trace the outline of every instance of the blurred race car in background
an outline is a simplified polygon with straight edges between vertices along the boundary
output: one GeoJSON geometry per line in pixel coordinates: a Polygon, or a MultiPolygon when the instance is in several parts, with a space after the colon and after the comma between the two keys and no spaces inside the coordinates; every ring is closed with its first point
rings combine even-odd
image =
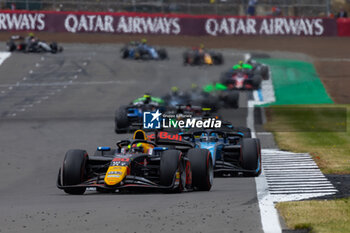
{"type": "Polygon", "coordinates": [[[45,52],[56,53],[61,52],[63,51],[63,47],[58,45],[56,42],[47,43],[43,41],[41,41],[33,35],[30,35],[26,37],[23,37],[19,35],[15,35],[10,37],[6,44],[8,52],[12,52],[17,51],[29,53],[38,53],[45,52]]]}
{"type": "Polygon", "coordinates": [[[214,82],[211,84],[209,84],[203,87],[202,92],[202,94],[207,106],[216,111],[220,108],[238,108],[239,106],[239,92],[236,90],[232,90],[228,88],[228,86],[218,82],[214,82]]]}
{"type": "Polygon", "coordinates": [[[229,71],[222,73],[221,77],[220,82],[228,87],[228,89],[249,90],[255,90],[261,88],[262,80],[266,80],[269,79],[269,71],[268,66],[264,65],[265,64],[258,63],[253,60],[249,60],[246,64],[242,61],[232,67],[229,71]]]}
{"type": "Polygon", "coordinates": [[[146,40],[144,39],[139,42],[133,41],[124,46],[121,50],[121,57],[124,59],[132,59],[139,60],[137,59],[144,60],[163,60],[168,59],[168,55],[165,49],[156,49],[155,47],[148,45],[146,40]]]}
{"type": "Polygon", "coordinates": [[[249,128],[241,127],[235,128],[223,127],[219,129],[192,129],[181,135],[184,139],[197,144],[201,148],[208,149],[211,153],[214,164],[214,173],[219,176],[226,175],[236,175],[241,173],[245,176],[259,176],[261,172],[261,148],[259,140],[251,137],[249,128]]]}
{"type": "Polygon", "coordinates": [[[221,53],[204,49],[204,48],[203,44],[199,47],[194,47],[184,52],[183,57],[183,61],[184,65],[220,65],[224,63],[223,55],[221,53]]]}
{"type": "Polygon", "coordinates": [[[85,150],[69,150],[66,154],[57,178],[57,187],[64,190],[67,194],[83,194],[87,188],[95,187],[97,191],[104,192],[112,192],[123,189],[154,189],[161,190],[165,192],[200,191],[209,191],[213,183],[213,166],[212,157],[208,149],[195,148],[195,144],[184,140],[180,137],[175,138],[171,137],[158,136],[158,131],[153,136],[153,141],[149,140],[144,131],[139,130],[135,132],[132,140],[124,140],[117,142],[117,149],[112,149],[109,147],[99,147],[93,156],[89,156],[85,150]]]}
{"type": "Polygon", "coordinates": [[[156,97],[151,96],[150,94],[146,93],[144,96],[134,100],[128,105],[124,106],[120,106],[118,110],[115,113],[115,133],[126,133],[130,131],[142,128],[143,124],[143,112],[149,112],[156,111],[158,108],[162,112],[164,112],[166,107],[163,99],[156,97]]]}

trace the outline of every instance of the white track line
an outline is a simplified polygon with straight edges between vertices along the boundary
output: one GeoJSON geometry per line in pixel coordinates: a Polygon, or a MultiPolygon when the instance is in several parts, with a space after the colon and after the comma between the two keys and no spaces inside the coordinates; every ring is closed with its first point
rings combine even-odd
{"type": "MultiPolygon", "coordinates": [[[[294,153],[286,151],[281,151],[277,149],[262,149],[262,172],[260,176],[255,178],[263,231],[266,233],[281,233],[282,231],[279,220],[279,216],[273,203],[287,201],[294,201],[336,194],[337,191],[331,183],[323,174],[319,169],[317,165],[310,155],[306,153],[294,153]]],[[[276,101],[275,100],[271,77],[263,88],[262,92],[263,98],[259,99],[258,91],[253,91],[253,96],[254,100],[249,100],[248,105],[247,126],[251,129],[253,139],[256,135],[254,124],[254,106],[276,101]],[[268,95],[267,99],[264,95],[268,95]]],[[[245,60],[249,59],[250,55],[246,53],[245,60]]]]}
{"type": "Polygon", "coordinates": [[[0,52],[0,65],[8,58],[10,57],[11,53],[9,52],[0,52]]]}
{"type": "MultiPolygon", "coordinates": [[[[279,219],[279,216],[275,208],[274,203],[269,193],[267,179],[266,179],[264,170],[263,168],[261,175],[255,178],[256,187],[259,206],[261,218],[262,228],[265,233],[281,233],[282,231],[279,219]]],[[[257,137],[256,136],[254,122],[254,107],[258,99],[254,101],[249,100],[248,102],[247,125],[247,127],[251,129],[253,139],[257,137]]],[[[245,54],[245,60],[248,60],[250,58],[250,54],[245,54]]],[[[257,95],[254,95],[256,99],[257,95]]]]}

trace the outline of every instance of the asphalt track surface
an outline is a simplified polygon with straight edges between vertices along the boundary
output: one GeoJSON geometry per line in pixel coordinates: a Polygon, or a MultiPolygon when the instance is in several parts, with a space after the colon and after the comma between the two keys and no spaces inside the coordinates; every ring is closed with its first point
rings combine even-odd
{"type": "MultiPolygon", "coordinates": [[[[65,50],[62,54],[13,54],[0,67],[0,152],[1,156],[0,171],[1,182],[0,189],[0,232],[187,232],[262,232],[261,222],[254,178],[215,178],[211,192],[197,192],[177,194],[143,193],[119,194],[102,194],[91,191],[82,196],[71,196],[56,188],[57,173],[66,151],[73,148],[85,149],[91,154],[99,145],[113,146],[117,140],[126,138],[131,135],[115,135],[113,117],[116,108],[150,91],[153,95],[163,95],[173,86],[177,86],[181,89],[188,89],[193,82],[202,85],[218,79],[218,75],[232,64],[243,58],[244,54],[222,49],[227,64],[217,67],[190,67],[181,65],[183,48],[168,48],[170,60],[158,62],[154,61],[144,62],[120,60],[119,55],[120,46],[108,45],[64,44],[65,50]]],[[[237,125],[246,125],[246,110],[226,111],[221,112],[223,117],[237,125]]],[[[243,91],[240,95],[240,107],[246,107],[251,94],[243,91]]],[[[6,50],[2,44],[1,51],[6,50]]]]}

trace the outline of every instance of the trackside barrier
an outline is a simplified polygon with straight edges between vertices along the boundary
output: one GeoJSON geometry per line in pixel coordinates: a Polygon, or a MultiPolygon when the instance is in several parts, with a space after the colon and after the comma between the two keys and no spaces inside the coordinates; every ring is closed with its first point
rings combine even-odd
{"type": "Polygon", "coordinates": [[[325,18],[320,18],[272,17],[243,17],[231,16],[227,17],[212,15],[160,14],[130,13],[92,12],[67,12],[45,11],[14,11],[4,10],[0,12],[0,31],[33,31],[56,32],[81,33],[101,33],[124,34],[164,35],[215,36],[223,36],[246,35],[258,36],[259,35],[270,36],[274,35],[283,36],[337,36],[337,25],[335,19],[325,18]]]}
{"type": "Polygon", "coordinates": [[[341,18],[337,19],[337,26],[338,32],[338,36],[350,36],[350,19],[348,18],[341,18]]]}

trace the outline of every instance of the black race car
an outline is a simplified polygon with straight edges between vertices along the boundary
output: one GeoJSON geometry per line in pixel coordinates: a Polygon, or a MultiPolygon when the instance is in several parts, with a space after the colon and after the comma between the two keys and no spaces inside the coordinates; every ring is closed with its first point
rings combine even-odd
{"type": "Polygon", "coordinates": [[[195,148],[195,144],[182,140],[182,137],[178,135],[171,135],[165,131],[160,134],[157,132],[149,136],[153,138],[153,141],[149,140],[144,131],[139,130],[134,133],[133,140],[125,140],[117,142],[117,148],[113,149],[106,147],[99,147],[93,156],[89,156],[85,150],[69,150],[66,154],[57,178],[57,187],[64,190],[67,194],[82,194],[90,187],[95,187],[97,191],[106,192],[127,189],[143,189],[148,188],[162,190],[166,192],[177,192],[198,190],[203,191],[210,191],[213,181],[213,164],[211,155],[209,151],[204,149],[195,148]]]}
{"type": "Polygon", "coordinates": [[[124,59],[146,60],[163,60],[168,59],[168,55],[166,50],[164,49],[158,49],[145,43],[139,42],[130,42],[123,47],[120,52],[121,52],[121,57],[124,59]]]}
{"type": "Polygon", "coordinates": [[[184,52],[183,57],[183,61],[184,65],[220,65],[224,63],[223,55],[221,53],[200,48],[194,47],[184,52]]]}
{"type": "Polygon", "coordinates": [[[14,35],[7,41],[6,45],[9,52],[20,51],[20,52],[37,53],[45,52],[56,53],[61,52],[63,51],[63,47],[58,45],[56,42],[47,43],[38,39],[34,37],[29,36],[27,37],[23,37],[18,35],[14,35]]]}

